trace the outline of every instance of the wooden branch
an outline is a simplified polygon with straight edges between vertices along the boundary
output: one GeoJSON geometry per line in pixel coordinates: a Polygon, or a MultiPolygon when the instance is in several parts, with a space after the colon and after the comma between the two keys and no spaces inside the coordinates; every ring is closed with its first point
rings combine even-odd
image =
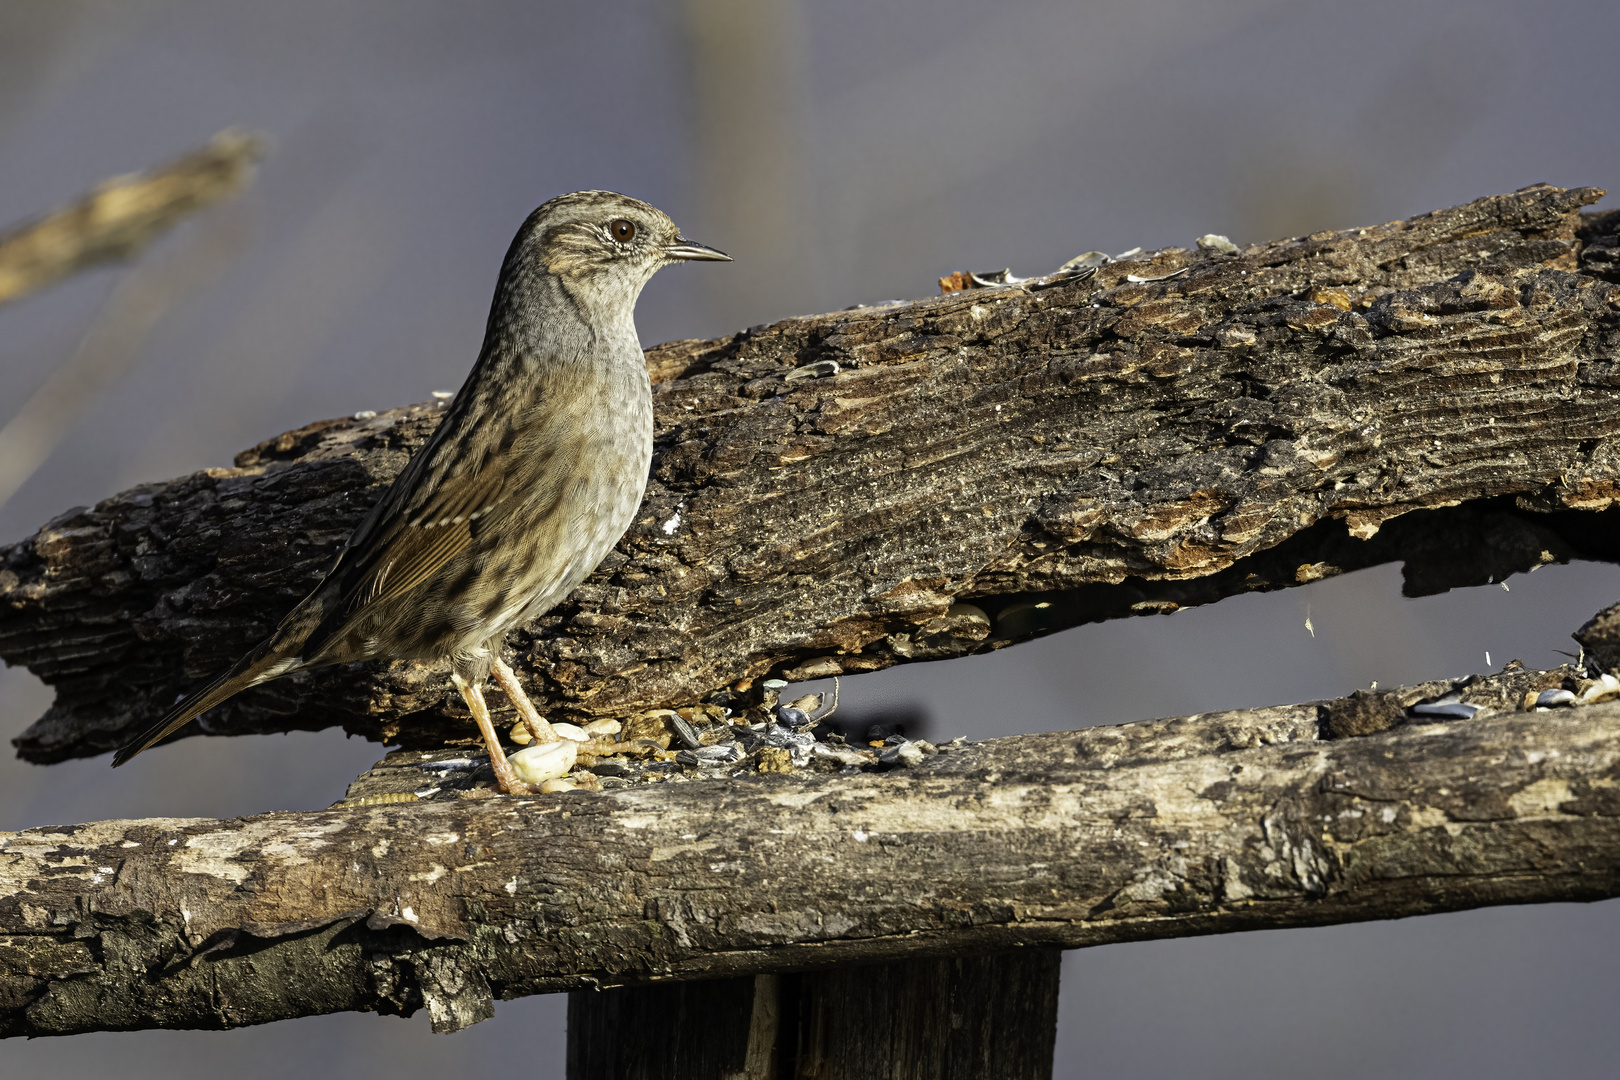
{"type": "Polygon", "coordinates": [[[119,821],[0,834],[0,1034],[35,1035],[151,1027],[225,1027],[335,1010],[429,1011],[440,1031],[490,1016],[492,999],[567,989],[757,974],[1027,948],[1068,948],[1131,940],[1396,917],[1500,904],[1620,896],[1620,701],[1523,713],[1524,696],[1576,678],[1572,669],[1497,674],[1462,686],[1462,700],[1486,707],[1475,719],[1428,723],[1403,707],[1453,688],[1436,682],[1394,694],[1003,739],[955,747],[886,773],[673,780],[603,792],[399,803],[235,819],[119,821]]]}
{"type": "MultiPolygon", "coordinates": [[[[1573,556],[1615,557],[1617,528],[1602,517],[1620,483],[1619,213],[1578,215],[1601,192],[1541,186],[1396,223],[1252,247],[1238,255],[1172,249],[1103,266],[1094,282],[1040,282],[784,321],[713,342],[673,342],[648,353],[658,388],[657,457],[642,516],[615,554],[573,598],[507,643],[550,713],[588,718],[693,702],[739,679],[775,674],[797,679],[993,649],[1086,621],[1176,608],[1404,557],[1410,592],[1438,591],[1573,556]]],[[[343,537],[438,421],[432,405],[310,424],[239,454],[236,466],[140,487],[62,517],[0,553],[0,654],[56,686],[56,704],[17,741],[22,756],[41,762],[107,751],[265,634],[325,570],[343,537]]],[[[201,731],[250,732],[335,725],[372,738],[425,747],[473,733],[442,671],[401,662],[382,669],[312,671],[250,691],[203,720],[201,731]]]]}
{"type": "Polygon", "coordinates": [[[131,258],[156,238],[197,211],[232,194],[245,185],[265,148],[262,139],[229,129],[216,135],[206,146],[150,172],[113,178],[73,203],[0,236],[0,306],[8,303],[97,264],[131,258]]]}

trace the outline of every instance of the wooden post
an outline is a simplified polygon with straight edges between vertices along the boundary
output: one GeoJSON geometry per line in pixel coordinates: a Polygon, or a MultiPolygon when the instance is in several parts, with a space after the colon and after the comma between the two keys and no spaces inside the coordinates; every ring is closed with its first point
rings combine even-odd
{"type": "Polygon", "coordinates": [[[676,984],[570,993],[568,1028],[568,1079],[575,1080],[948,1080],[991,1077],[1001,1080],[1047,1080],[1052,1076],[1061,953],[1054,949],[1030,949],[1016,952],[676,984]]]}

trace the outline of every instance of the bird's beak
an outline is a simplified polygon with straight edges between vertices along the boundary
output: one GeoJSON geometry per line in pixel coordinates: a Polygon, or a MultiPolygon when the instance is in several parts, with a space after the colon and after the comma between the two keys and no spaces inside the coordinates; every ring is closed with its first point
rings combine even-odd
{"type": "Polygon", "coordinates": [[[718,250],[687,239],[678,235],[674,241],[663,248],[664,256],[671,260],[714,261],[733,261],[730,256],[718,250]]]}

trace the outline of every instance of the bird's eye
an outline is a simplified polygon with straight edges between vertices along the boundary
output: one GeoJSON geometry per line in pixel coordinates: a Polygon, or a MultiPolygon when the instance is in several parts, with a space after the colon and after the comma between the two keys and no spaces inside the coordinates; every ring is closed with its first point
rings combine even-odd
{"type": "Polygon", "coordinates": [[[611,222],[608,227],[609,232],[615,241],[622,243],[626,243],[632,240],[636,234],[636,227],[634,223],[626,219],[621,218],[611,222]]]}

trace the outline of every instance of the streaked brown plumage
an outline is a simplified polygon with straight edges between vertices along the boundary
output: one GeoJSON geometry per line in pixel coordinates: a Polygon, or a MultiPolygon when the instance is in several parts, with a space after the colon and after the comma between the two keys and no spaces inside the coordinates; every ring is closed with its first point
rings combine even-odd
{"type": "Polygon", "coordinates": [[[643,496],[651,456],[652,406],[649,381],[633,320],[634,303],[647,280],[662,266],[681,260],[728,260],[724,254],[682,238],[669,218],[648,204],[616,193],[585,190],[552,199],[533,212],[516,235],[503,264],[478,360],[434,434],[354,531],[333,569],[271,636],[120,751],[112,763],[119,766],[190,720],[242,690],[298,669],[373,659],[425,658],[445,661],[481,727],[503,790],[523,789],[501,751],[483,703],[481,686],[492,670],[541,741],[554,738],[497,654],[504,633],[555,606],[590,573],[623,534],[643,496]]]}

